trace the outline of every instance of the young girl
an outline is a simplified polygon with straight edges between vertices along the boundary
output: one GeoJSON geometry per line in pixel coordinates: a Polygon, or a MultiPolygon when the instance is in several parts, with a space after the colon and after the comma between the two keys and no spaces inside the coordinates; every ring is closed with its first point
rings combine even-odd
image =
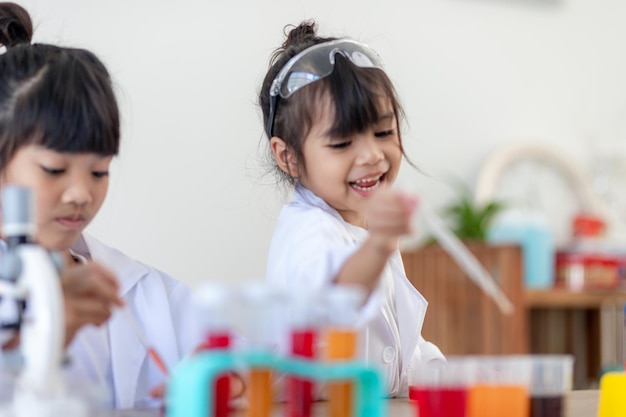
{"type": "Polygon", "coordinates": [[[328,285],[361,285],[370,296],[360,314],[364,330],[360,350],[369,362],[380,364],[389,396],[406,396],[410,370],[420,363],[445,360],[438,348],[422,338],[420,333],[428,303],[406,278],[398,247],[398,237],[411,232],[410,220],[417,202],[403,193],[390,188],[397,176],[403,154],[399,126],[402,113],[392,84],[383,70],[379,57],[367,45],[347,39],[323,38],[316,36],[316,24],[304,22],[290,31],[285,43],[274,55],[259,96],[271,151],[280,176],[295,186],[294,198],[281,211],[271,244],[267,269],[267,283],[289,290],[292,294],[315,294],[328,285]]]}
{"type": "Polygon", "coordinates": [[[148,357],[131,321],[136,321],[150,343],[170,367],[200,344],[199,336],[190,307],[190,292],[186,286],[163,273],[141,263],[83,233],[100,208],[107,194],[110,161],[118,153],[120,133],[118,108],[109,74],[100,60],[90,51],[43,44],[31,44],[32,24],[28,13],[20,6],[10,3],[0,3],[0,44],[7,50],[0,54],[0,186],[15,184],[30,187],[35,193],[37,241],[47,249],[64,253],[67,265],[62,274],[66,312],[67,347],[71,362],[69,373],[75,381],[86,380],[109,387],[116,408],[130,408],[146,404],[151,389],[163,383],[165,376],[148,357]]]}

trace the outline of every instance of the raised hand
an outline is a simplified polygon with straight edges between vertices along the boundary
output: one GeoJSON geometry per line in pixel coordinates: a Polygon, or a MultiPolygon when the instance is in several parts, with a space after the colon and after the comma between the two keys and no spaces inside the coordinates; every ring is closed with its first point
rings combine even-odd
{"type": "Polygon", "coordinates": [[[66,328],[65,340],[67,345],[71,342],[78,330],[83,326],[88,324],[101,325],[110,318],[113,308],[123,306],[124,302],[119,296],[119,285],[114,273],[95,261],[80,265],[74,265],[64,268],[61,274],[61,281],[64,299],[66,328]]]}

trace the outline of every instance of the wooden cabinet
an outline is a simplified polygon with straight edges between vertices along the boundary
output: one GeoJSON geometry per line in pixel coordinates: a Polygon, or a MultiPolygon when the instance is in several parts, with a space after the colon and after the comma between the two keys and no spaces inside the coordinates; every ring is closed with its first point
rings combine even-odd
{"type": "Polygon", "coordinates": [[[516,311],[510,315],[503,315],[493,301],[480,290],[440,246],[432,245],[412,251],[403,251],[402,256],[408,278],[428,301],[429,305],[422,333],[425,338],[435,343],[447,355],[474,354],[522,354],[528,351],[525,302],[522,280],[522,263],[520,247],[515,245],[492,245],[468,243],[468,247],[495,279],[512,302],[516,311]]]}
{"type": "Polygon", "coordinates": [[[514,305],[516,311],[510,316],[502,314],[497,307],[463,272],[442,248],[435,245],[402,253],[407,277],[429,302],[422,334],[427,339],[438,345],[445,355],[490,354],[574,354],[574,389],[596,388],[602,369],[623,364],[624,308],[626,292],[611,291],[597,292],[575,292],[560,290],[538,291],[525,290],[523,286],[521,249],[515,245],[502,245],[468,244],[469,249],[493,276],[514,305]]]}

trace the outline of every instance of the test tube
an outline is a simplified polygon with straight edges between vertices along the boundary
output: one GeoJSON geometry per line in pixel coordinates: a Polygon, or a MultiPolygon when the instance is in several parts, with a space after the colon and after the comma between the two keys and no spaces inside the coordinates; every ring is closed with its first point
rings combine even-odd
{"type": "MultiPolygon", "coordinates": [[[[357,320],[358,310],[365,297],[365,292],[360,286],[334,285],[327,291],[326,302],[329,326],[326,334],[327,340],[327,358],[328,362],[348,361],[354,359],[357,354],[357,341],[358,333],[355,326],[357,320]]],[[[352,382],[329,382],[328,387],[329,417],[349,417],[353,415],[354,390],[352,382]]]]}
{"type": "MultiPolygon", "coordinates": [[[[205,339],[200,350],[217,349],[229,349],[231,342],[231,324],[229,318],[229,307],[232,302],[232,296],[231,291],[224,286],[215,284],[205,284],[197,289],[195,294],[198,307],[200,312],[205,334],[205,339]]],[[[215,382],[215,389],[212,394],[214,398],[214,404],[213,417],[226,417],[229,415],[230,381],[228,375],[220,375],[215,382]]]]}
{"type": "MultiPolygon", "coordinates": [[[[260,282],[256,282],[245,285],[241,292],[244,303],[244,335],[247,340],[250,351],[262,354],[272,352],[276,338],[273,325],[276,306],[279,298],[277,294],[267,288],[260,282]]],[[[271,369],[264,367],[251,367],[248,372],[248,378],[246,391],[248,400],[247,417],[268,417],[271,411],[272,399],[272,390],[271,386],[272,374],[271,369]]]]}
{"type": "MultiPolygon", "coordinates": [[[[306,292],[302,292],[297,294],[293,294],[291,300],[291,355],[296,358],[315,359],[315,345],[317,341],[317,315],[315,310],[317,294],[311,294],[306,292]]],[[[287,385],[288,392],[287,417],[311,417],[311,411],[313,398],[314,384],[310,379],[293,376],[288,378],[287,385]]]]}

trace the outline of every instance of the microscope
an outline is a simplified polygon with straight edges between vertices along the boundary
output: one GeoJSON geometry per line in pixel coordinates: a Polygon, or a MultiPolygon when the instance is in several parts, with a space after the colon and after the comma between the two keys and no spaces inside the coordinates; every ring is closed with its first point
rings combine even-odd
{"type": "Polygon", "coordinates": [[[63,296],[59,274],[59,264],[49,252],[34,241],[35,223],[33,193],[29,188],[7,185],[2,189],[2,234],[8,247],[0,257],[0,295],[5,303],[15,303],[15,320],[9,323],[2,323],[3,333],[11,330],[19,331],[23,364],[15,380],[13,400],[6,409],[0,409],[0,417],[87,417],[87,407],[77,399],[69,397],[61,374],[64,349],[65,328],[63,296]]]}

